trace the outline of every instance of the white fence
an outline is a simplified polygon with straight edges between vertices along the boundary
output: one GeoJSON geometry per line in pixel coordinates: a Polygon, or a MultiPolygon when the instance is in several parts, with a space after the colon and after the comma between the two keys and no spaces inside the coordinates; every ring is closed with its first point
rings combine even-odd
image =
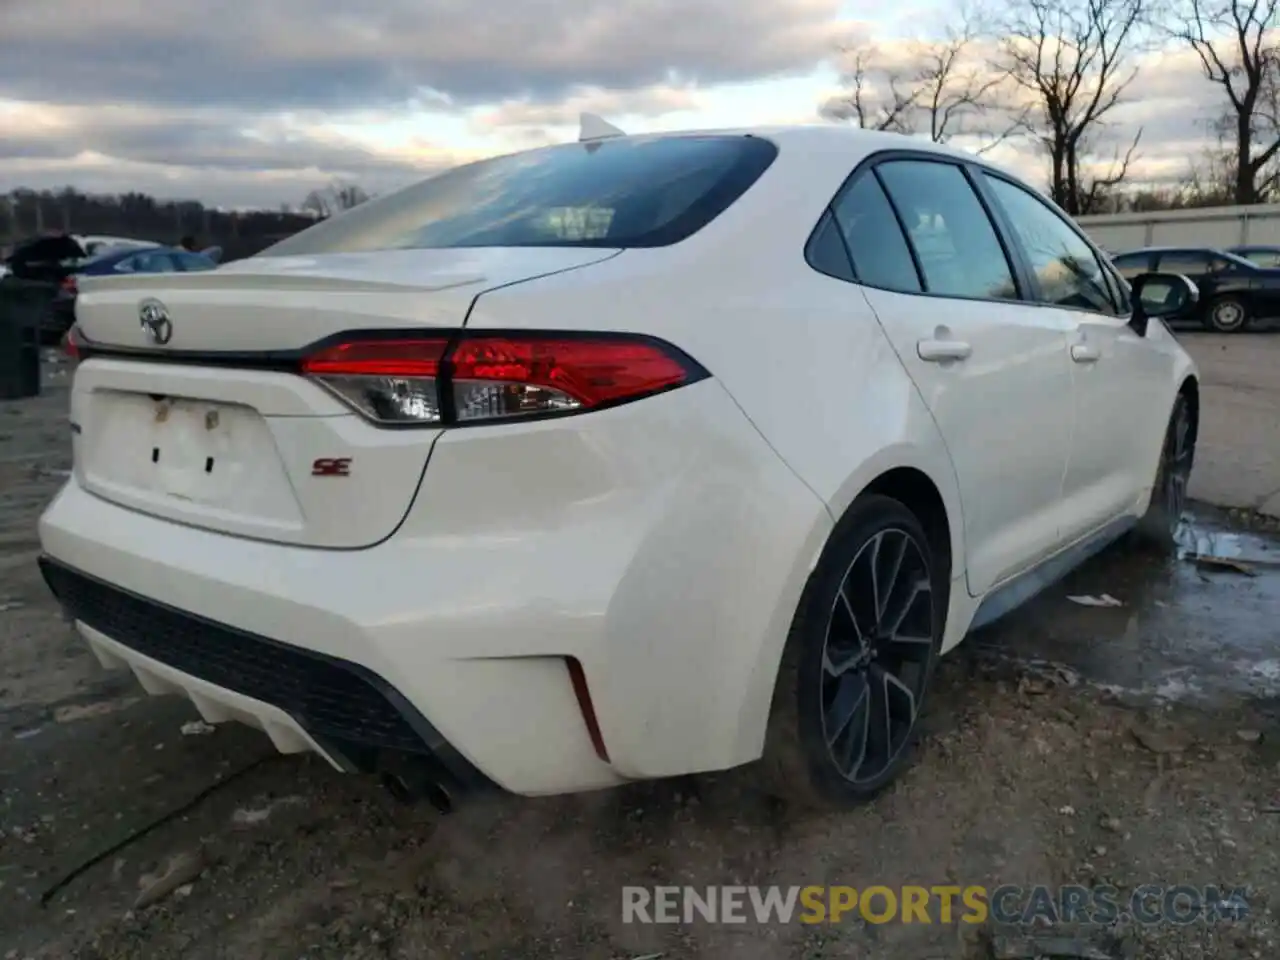
{"type": "Polygon", "coordinates": [[[1245,244],[1271,245],[1280,246],[1280,204],[1267,204],[1105,215],[1078,217],[1077,221],[1095,242],[1105,250],[1114,254],[1147,246],[1193,246],[1226,247],[1245,244]]]}

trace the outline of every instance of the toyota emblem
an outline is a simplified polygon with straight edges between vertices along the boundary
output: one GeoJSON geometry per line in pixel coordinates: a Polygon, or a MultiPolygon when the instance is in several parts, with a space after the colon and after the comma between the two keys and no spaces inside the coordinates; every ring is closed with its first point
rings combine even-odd
{"type": "Polygon", "coordinates": [[[140,325],[154,344],[165,345],[171,340],[173,330],[167,309],[161,301],[154,299],[145,299],[139,305],[139,319],[140,325]]]}

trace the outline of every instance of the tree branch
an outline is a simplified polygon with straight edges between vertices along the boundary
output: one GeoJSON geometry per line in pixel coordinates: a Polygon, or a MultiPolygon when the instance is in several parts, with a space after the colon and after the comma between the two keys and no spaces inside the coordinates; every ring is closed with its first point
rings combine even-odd
{"type": "Polygon", "coordinates": [[[894,64],[886,52],[875,56],[863,46],[842,48],[845,65],[841,78],[844,92],[823,105],[820,113],[829,119],[853,122],[862,128],[927,135],[933,142],[945,142],[957,136],[972,137],[987,141],[982,149],[988,150],[1022,130],[1021,109],[1015,109],[1007,96],[1007,77],[993,72],[976,50],[979,34],[970,26],[949,30],[942,41],[912,44],[894,64]]]}
{"type": "Polygon", "coordinates": [[[1222,89],[1226,102],[1223,126],[1231,131],[1233,195],[1237,203],[1255,203],[1276,184],[1276,176],[1264,170],[1280,154],[1280,117],[1276,108],[1277,75],[1280,71],[1280,58],[1277,16],[1280,11],[1280,0],[1185,0],[1180,12],[1185,14],[1186,25],[1166,31],[1171,38],[1181,42],[1197,56],[1205,79],[1222,89]]]}
{"type": "MultiPolygon", "coordinates": [[[[1128,58],[1143,48],[1138,39],[1148,0],[1030,0],[1024,6],[1012,9],[1000,24],[996,67],[1030,99],[1024,125],[1050,157],[1050,188],[1055,200],[1072,214],[1080,214],[1082,205],[1094,202],[1106,183],[1082,188],[1081,169],[1088,147],[1137,76],[1137,68],[1128,65],[1128,58]]],[[[1120,176],[1128,172],[1127,161],[1120,176]]],[[[1132,160],[1133,148],[1126,157],[1132,160]]]]}

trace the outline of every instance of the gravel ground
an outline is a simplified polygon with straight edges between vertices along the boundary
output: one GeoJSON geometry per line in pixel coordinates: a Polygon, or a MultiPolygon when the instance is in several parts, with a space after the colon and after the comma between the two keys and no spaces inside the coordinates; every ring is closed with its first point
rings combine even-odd
{"type": "Polygon", "coordinates": [[[574,798],[486,800],[443,819],[426,807],[401,807],[371,780],[338,775],[313,758],[277,756],[260,734],[231,724],[206,733],[188,703],[146,697],[129,677],[104,672],[60,617],[35,570],[35,519],[69,468],[65,377],[55,377],[39,400],[0,404],[0,958],[28,958],[343,958],[833,958],[920,960],[1034,957],[990,923],[787,925],[623,924],[622,886],[683,884],[888,885],[1108,884],[1125,892],[1145,884],[1247,887],[1248,915],[1230,922],[1089,928],[1064,957],[1274,958],[1279,934],[1271,900],[1280,878],[1280,660],[1271,654],[1274,614],[1280,607],[1280,549],[1252,502],[1225,514],[1200,506],[1193,531],[1254,559],[1248,574],[1111,553],[1009,620],[970,639],[939,669],[917,765],[871,806],[839,816],[800,815],[765,801],[733,774],[651,784],[574,798]],[[1123,606],[1093,609],[1066,598],[1106,592],[1123,606]],[[58,881],[94,862],[41,902],[58,881]]]}

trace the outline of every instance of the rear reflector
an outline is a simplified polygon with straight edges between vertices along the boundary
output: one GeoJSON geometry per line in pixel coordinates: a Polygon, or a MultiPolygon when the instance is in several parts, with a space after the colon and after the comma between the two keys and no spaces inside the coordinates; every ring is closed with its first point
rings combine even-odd
{"type": "Polygon", "coordinates": [[[610,760],[592,700],[584,671],[579,660],[574,657],[567,657],[566,662],[572,686],[590,739],[597,756],[607,764],[610,760]]]}
{"type": "Polygon", "coordinates": [[[670,345],[650,338],[617,335],[507,334],[459,334],[451,338],[354,339],[324,347],[303,360],[302,370],[370,420],[387,425],[459,425],[588,411],[624,403],[705,378],[705,371],[670,345]]]}
{"type": "Polygon", "coordinates": [[[74,361],[78,360],[80,356],[80,345],[79,340],[78,327],[73,324],[64,335],[62,339],[62,349],[65,355],[70,359],[74,361]]]}

